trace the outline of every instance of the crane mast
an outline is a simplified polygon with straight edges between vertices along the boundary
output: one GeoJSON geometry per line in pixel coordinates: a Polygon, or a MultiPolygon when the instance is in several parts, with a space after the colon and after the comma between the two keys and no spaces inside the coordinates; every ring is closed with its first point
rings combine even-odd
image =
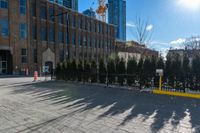
{"type": "Polygon", "coordinates": [[[98,14],[100,20],[104,22],[106,22],[106,12],[107,8],[105,4],[105,0],[98,0],[98,5],[99,5],[97,10],[96,11],[97,15],[98,14]]]}

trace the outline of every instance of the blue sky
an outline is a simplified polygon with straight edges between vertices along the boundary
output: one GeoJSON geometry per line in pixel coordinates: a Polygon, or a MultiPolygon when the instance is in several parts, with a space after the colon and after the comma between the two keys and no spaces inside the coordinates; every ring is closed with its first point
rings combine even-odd
{"type": "MultiPolygon", "coordinates": [[[[200,35],[200,0],[126,0],[127,2],[127,40],[135,40],[135,35],[133,34],[135,30],[135,22],[136,16],[139,16],[144,19],[148,20],[151,27],[153,31],[152,44],[148,47],[154,48],[159,51],[163,51],[170,47],[179,47],[180,43],[184,42],[185,38],[189,38],[188,37],[200,35]]],[[[88,8],[92,5],[92,0],[79,0],[79,10],[80,12],[88,8]]],[[[93,4],[93,8],[96,8],[96,4],[97,2],[96,1],[94,6],[93,4]]]]}

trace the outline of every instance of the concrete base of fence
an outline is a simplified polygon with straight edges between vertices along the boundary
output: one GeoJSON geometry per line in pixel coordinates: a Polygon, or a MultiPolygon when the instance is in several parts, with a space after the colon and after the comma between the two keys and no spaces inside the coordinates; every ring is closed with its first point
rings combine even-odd
{"type": "Polygon", "coordinates": [[[191,98],[200,99],[200,94],[193,94],[189,93],[177,92],[173,92],[161,90],[156,89],[154,90],[153,91],[154,94],[166,95],[175,96],[182,97],[186,97],[191,98]]]}
{"type": "Polygon", "coordinates": [[[72,81],[58,80],[56,81],[65,81],[67,83],[74,84],[87,85],[98,86],[108,88],[125,89],[124,90],[140,91],[142,91],[138,88],[140,87],[133,87],[125,86],[121,86],[117,84],[111,84],[113,85],[109,84],[108,83],[108,87],[107,84],[103,83],[105,84],[101,83],[96,83],[84,82],[72,81]]]}

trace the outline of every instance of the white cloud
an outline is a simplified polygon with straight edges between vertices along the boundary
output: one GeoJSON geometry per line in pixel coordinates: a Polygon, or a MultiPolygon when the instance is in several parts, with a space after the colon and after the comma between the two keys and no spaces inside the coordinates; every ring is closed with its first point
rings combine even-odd
{"type": "Polygon", "coordinates": [[[151,31],[153,29],[153,25],[151,24],[149,25],[148,25],[146,29],[147,31],[151,31]]]}
{"type": "Polygon", "coordinates": [[[171,45],[181,44],[187,41],[185,40],[187,39],[181,38],[178,39],[170,42],[171,45]]]}
{"type": "Polygon", "coordinates": [[[162,51],[170,48],[170,43],[166,42],[157,41],[153,41],[151,42],[149,47],[159,51],[162,51]]]}
{"type": "Polygon", "coordinates": [[[155,50],[160,52],[163,57],[165,58],[170,47],[170,43],[166,42],[164,42],[153,40],[155,41],[152,41],[148,47],[152,49],[156,49],[155,50]]]}
{"type": "MultiPolygon", "coordinates": [[[[172,49],[170,48],[175,49],[184,49],[184,44],[182,44],[188,41],[188,39],[183,38],[179,38],[176,40],[174,40],[170,42],[164,42],[156,40],[152,41],[149,45],[148,47],[154,49],[158,51],[162,54],[163,57],[167,57],[166,56],[168,52],[168,50],[172,49]]],[[[194,38],[195,41],[200,41],[200,37],[198,38],[194,38]]]]}
{"type": "Polygon", "coordinates": [[[162,45],[166,46],[167,45],[168,47],[169,43],[165,42],[156,41],[152,41],[151,44],[154,45],[160,45],[164,46],[162,45]]]}
{"type": "Polygon", "coordinates": [[[126,26],[131,28],[135,28],[135,24],[134,23],[130,21],[131,22],[127,22],[126,25],[126,26]]]}
{"type": "Polygon", "coordinates": [[[170,42],[170,48],[175,49],[183,49],[184,47],[183,43],[187,42],[186,41],[186,39],[182,38],[180,38],[176,40],[170,42]]]}

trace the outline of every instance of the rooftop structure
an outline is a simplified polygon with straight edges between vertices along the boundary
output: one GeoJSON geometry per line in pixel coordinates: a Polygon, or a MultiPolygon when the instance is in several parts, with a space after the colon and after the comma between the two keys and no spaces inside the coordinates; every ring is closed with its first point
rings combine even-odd
{"type": "Polygon", "coordinates": [[[91,8],[89,9],[88,9],[84,11],[83,12],[84,15],[91,17],[96,18],[96,15],[95,10],[94,12],[92,8],[91,8]]]}

